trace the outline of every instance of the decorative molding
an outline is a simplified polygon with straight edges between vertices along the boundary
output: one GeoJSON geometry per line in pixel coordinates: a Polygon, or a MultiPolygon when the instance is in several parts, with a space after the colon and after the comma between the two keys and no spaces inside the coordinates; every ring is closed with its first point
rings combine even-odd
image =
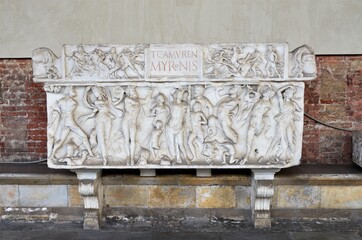
{"type": "Polygon", "coordinates": [[[84,198],[85,212],[84,228],[98,229],[102,207],[102,187],[99,179],[100,169],[140,169],[143,176],[156,175],[156,169],[165,168],[197,169],[199,177],[211,176],[211,169],[245,168],[253,170],[252,195],[254,223],[256,227],[270,227],[270,201],[274,193],[272,182],[275,173],[280,169],[300,164],[302,144],[304,101],[304,81],[316,79],[316,67],[314,53],[310,47],[302,46],[289,53],[287,43],[238,43],[234,44],[170,44],[130,45],[64,45],[61,58],[57,58],[53,52],[46,48],[35,49],[33,56],[34,81],[46,83],[44,87],[47,94],[48,130],[48,166],[52,168],[76,170],[79,181],[79,191],[84,198]]]}
{"type": "Polygon", "coordinates": [[[281,169],[252,169],[252,190],[251,194],[252,206],[252,215],[254,226],[257,228],[267,228],[271,227],[270,205],[273,195],[274,197],[274,192],[273,181],[275,173],[279,172],[281,169]]]}
{"type": "Polygon", "coordinates": [[[102,212],[103,206],[103,196],[101,178],[100,179],[101,174],[101,170],[76,170],[77,177],[79,181],[79,194],[83,197],[84,203],[84,224],[83,222],[84,229],[99,229],[101,221],[102,212]]]}
{"type": "Polygon", "coordinates": [[[287,43],[233,43],[228,44],[149,44],[127,45],[89,45],[85,44],[79,45],[64,45],[60,59],[49,48],[37,48],[33,53],[34,80],[40,82],[52,80],[64,81],[68,83],[91,82],[158,82],[181,81],[202,82],[206,83],[224,81],[302,81],[316,79],[316,69],[314,51],[308,46],[304,45],[289,53],[287,43]]]}

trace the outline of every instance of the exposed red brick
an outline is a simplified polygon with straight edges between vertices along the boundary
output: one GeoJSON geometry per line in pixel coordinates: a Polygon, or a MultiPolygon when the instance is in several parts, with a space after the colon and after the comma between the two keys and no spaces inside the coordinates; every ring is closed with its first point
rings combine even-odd
{"type": "MultiPolygon", "coordinates": [[[[0,59],[0,161],[12,160],[39,159],[46,157],[46,96],[43,90],[43,84],[32,82],[31,59],[0,59]]],[[[362,130],[362,55],[353,56],[317,56],[318,78],[314,81],[307,82],[305,89],[305,112],[316,118],[335,126],[350,129],[362,130]]],[[[302,158],[302,164],[351,164],[352,147],[351,133],[337,130],[316,123],[305,116],[304,123],[302,158]]]]}

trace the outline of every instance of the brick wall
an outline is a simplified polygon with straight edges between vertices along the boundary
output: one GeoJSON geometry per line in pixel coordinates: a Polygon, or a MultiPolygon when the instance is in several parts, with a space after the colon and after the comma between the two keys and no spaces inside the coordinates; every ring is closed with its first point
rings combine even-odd
{"type": "MultiPolygon", "coordinates": [[[[33,160],[46,157],[46,107],[45,93],[42,89],[42,84],[36,84],[32,82],[31,59],[0,59],[0,161],[33,160]]],[[[344,128],[362,130],[362,56],[317,56],[318,70],[318,80],[306,83],[305,100],[305,112],[321,120],[333,125],[344,128]]],[[[316,123],[305,117],[305,121],[302,162],[310,164],[322,163],[329,164],[351,164],[351,133],[335,130],[316,123]]]]}
{"type": "MultiPolygon", "coordinates": [[[[317,80],[306,83],[305,98],[305,112],[315,117],[320,120],[335,126],[349,129],[362,130],[362,56],[317,56],[318,76],[317,80]]],[[[305,122],[303,141],[303,151],[302,153],[303,163],[344,164],[351,163],[352,153],[351,149],[352,145],[351,133],[332,129],[316,123],[305,116],[305,122]]]]}
{"type": "Polygon", "coordinates": [[[13,161],[34,160],[46,157],[46,102],[45,93],[42,88],[42,84],[37,84],[32,81],[32,68],[30,59],[0,59],[0,129],[1,133],[0,138],[0,161],[13,161]]]}

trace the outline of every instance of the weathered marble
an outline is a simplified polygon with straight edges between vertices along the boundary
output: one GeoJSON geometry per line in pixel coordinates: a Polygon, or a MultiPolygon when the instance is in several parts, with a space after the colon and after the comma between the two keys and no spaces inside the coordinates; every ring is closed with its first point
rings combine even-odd
{"type": "MultiPolygon", "coordinates": [[[[252,201],[255,227],[270,227],[270,201],[274,193],[272,182],[275,173],[280,169],[300,164],[302,143],[304,103],[304,81],[316,79],[316,64],[313,50],[305,45],[289,52],[288,43],[238,43],[234,44],[169,44],[107,45],[64,45],[59,58],[49,48],[34,49],[33,58],[34,81],[44,83],[47,94],[48,130],[48,167],[77,170],[80,183],[80,192],[85,201],[85,228],[97,228],[102,205],[99,199],[100,183],[97,170],[112,168],[141,170],[141,176],[155,176],[155,169],[168,168],[191,168],[199,170],[198,176],[209,176],[212,168],[247,168],[253,170],[252,201]],[[88,171],[92,179],[81,179],[88,171]]],[[[204,208],[219,207],[236,207],[236,198],[230,188],[198,187],[196,191],[196,206],[204,208]],[[221,194],[226,197],[224,202],[213,202],[212,194],[221,194]]],[[[150,195],[167,196],[167,206],[178,206],[178,198],[195,194],[192,190],[178,192],[168,187],[161,189],[150,190],[150,195]]],[[[160,204],[156,201],[152,206],[160,204]]]]}
{"type": "Polygon", "coordinates": [[[362,131],[357,131],[359,132],[353,132],[352,138],[353,140],[353,151],[352,158],[353,162],[354,162],[358,165],[362,167],[362,131]]]}
{"type": "Polygon", "coordinates": [[[258,44],[221,44],[203,45],[191,44],[169,45],[65,45],[60,59],[50,50],[45,48],[35,49],[33,58],[34,80],[45,83],[47,94],[48,118],[48,165],[53,168],[81,169],[96,168],[210,168],[280,168],[298,165],[301,157],[304,85],[301,81],[315,79],[316,71],[315,60],[312,50],[307,46],[303,46],[289,53],[287,43],[262,43],[258,44]]]}

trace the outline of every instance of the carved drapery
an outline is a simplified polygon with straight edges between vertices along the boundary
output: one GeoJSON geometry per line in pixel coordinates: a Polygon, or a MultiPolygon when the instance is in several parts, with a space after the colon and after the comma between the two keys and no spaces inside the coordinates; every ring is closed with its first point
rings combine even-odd
{"type": "Polygon", "coordinates": [[[48,104],[48,165],[55,168],[161,168],[165,167],[220,168],[279,168],[298,165],[300,160],[303,125],[303,110],[304,84],[300,81],[313,79],[316,73],[314,55],[309,46],[303,46],[289,53],[287,43],[268,43],[266,44],[158,45],[65,45],[60,59],[49,49],[41,48],[34,51],[33,64],[35,81],[45,82],[48,104]]]}
{"type": "Polygon", "coordinates": [[[212,168],[248,168],[253,170],[252,193],[253,222],[256,227],[271,227],[270,202],[274,193],[272,182],[274,175],[279,169],[300,164],[302,142],[304,101],[304,81],[316,79],[315,57],[311,48],[305,45],[289,52],[287,43],[248,43],[244,44],[224,44],[102,45],[64,45],[59,58],[50,49],[40,48],[33,51],[33,65],[34,81],[44,83],[47,94],[48,140],[48,167],[70,169],[77,171],[80,192],[84,199],[85,209],[84,228],[98,229],[102,209],[101,184],[99,178],[99,169],[114,168],[132,168],[141,169],[141,176],[154,176],[157,168],[197,168],[197,176],[210,177],[212,168]]]}

